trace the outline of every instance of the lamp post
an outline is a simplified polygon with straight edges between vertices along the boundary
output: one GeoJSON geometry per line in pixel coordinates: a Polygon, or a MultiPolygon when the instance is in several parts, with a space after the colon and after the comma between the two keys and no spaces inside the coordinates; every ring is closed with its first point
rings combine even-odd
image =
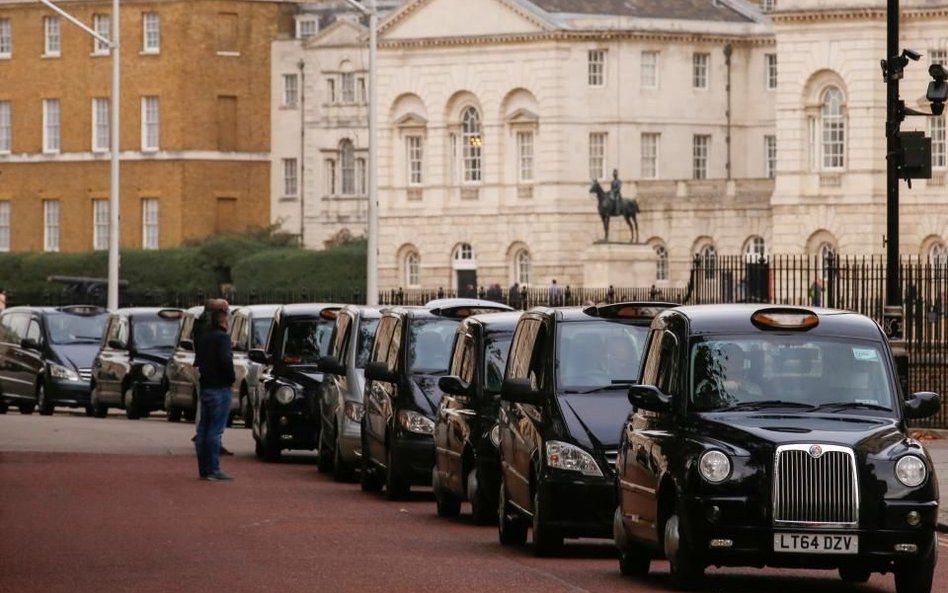
{"type": "Polygon", "coordinates": [[[377,24],[378,18],[376,0],[366,0],[367,6],[353,0],[345,1],[369,17],[369,63],[368,116],[369,138],[367,224],[367,257],[366,304],[375,307],[378,303],[378,281],[377,277],[378,255],[378,181],[377,177],[378,163],[377,143],[378,139],[376,106],[377,102],[377,24]]]}
{"type": "Polygon", "coordinates": [[[109,46],[112,60],[112,87],[110,108],[111,124],[110,153],[110,208],[107,307],[110,311],[118,308],[119,270],[119,156],[120,92],[120,58],[119,53],[120,23],[119,0],[112,0],[112,39],[101,35],[77,19],[48,0],[40,0],[40,2],[62,16],[99,41],[109,46]]]}

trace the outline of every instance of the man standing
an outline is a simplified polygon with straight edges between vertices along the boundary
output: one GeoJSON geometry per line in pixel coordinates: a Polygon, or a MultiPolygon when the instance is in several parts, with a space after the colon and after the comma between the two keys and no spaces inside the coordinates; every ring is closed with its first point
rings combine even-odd
{"type": "Polygon", "coordinates": [[[215,309],[210,312],[211,326],[201,334],[195,346],[195,366],[200,374],[200,410],[195,445],[198,461],[199,474],[202,479],[218,481],[234,479],[219,469],[221,437],[225,428],[230,409],[231,395],[230,387],[235,380],[231,345],[228,333],[228,315],[226,309],[215,309]]]}
{"type": "Polygon", "coordinates": [[[616,168],[613,171],[613,178],[611,182],[610,192],[613,202],[614,214],[621,215],[622,198],[621,189],[621,181],[618,176],[618,172],[616,168]]]}

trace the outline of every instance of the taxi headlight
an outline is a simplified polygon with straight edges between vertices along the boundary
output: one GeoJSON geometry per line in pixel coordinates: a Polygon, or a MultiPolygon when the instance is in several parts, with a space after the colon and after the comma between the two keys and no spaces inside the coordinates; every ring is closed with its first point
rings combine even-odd
{"type": "Polygon", "coordinates": [[[927,477],[927,469],[923,460],[914,455],[906,455],[899,459],[895,468],[895,473],[898,480],[907,487],[916,487],[924,483],[927,477]]]}
{"type": "Polygon", "coordinates": [[[500,429],[499,425],[495,424],[492,428],[489,433],[489,438],[494,447],[499,449],[500,445],[500,429]]]}
{"type": "Polygon", "coordinates": [[[156,376],[157,370],[156,366],[150,363],[146,363],[141,366],[141,370],[142,376],[146,379],[151,379],[156,376]]]}
{"type": "Polygon", "coordinates": [[[49,366],[49,373],[52,378],[71,381],[77,381],[80,379],[78,373],[74,370],[58,364],[51,363],[49,366]]]}
{"type": "Polygon", "coordinates": [[[434,424],[432,420],[417,412],[408,410],[403,410],[398,413],[398,418],[401,425],[407,431],[419,434],[433,434],[434,424]]]}
{"type": "Polygon", "coordinates": [[[704,479],[710,483],[720,483],[728,478],[731,472],[731,462],[727,455],[720,451],[716,450],[711,450],[703,453],[699,459],[698,466],[699,472],[704,479]]]}
{"type": "Polygon", "coordinates": [[[571,444],[558,441],[547,441],[545,445],[546,449],[546,459],[549,466],[559,469],[579,472],[585,475],[602,477],[603,473],[591,455],[584,450],[571,444]]]}
{"type": "Polygon", "coordinates": [[[285,405],[291,403],[295,398],[295,392],[293,388],[289,386],[280,386],[276,391],[274,395],[276,400],[281,404],[285,405]]]}

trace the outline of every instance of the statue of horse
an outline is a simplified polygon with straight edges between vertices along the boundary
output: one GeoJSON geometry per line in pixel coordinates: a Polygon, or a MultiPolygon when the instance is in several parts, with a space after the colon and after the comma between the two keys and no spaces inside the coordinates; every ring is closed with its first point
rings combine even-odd
{"type": "Polygon", "coordinates": [[[620,198],[619,208],[616,208],[615,198],[608,192],[603,189],[597,180],[593,180],[589,193],[595,194],[598,201],[598,212],[603,224],[605,236],[604,240],[608,241],[610,219],[614,216],[623,216],[630,229],[630,243],[637,243],[639,234],[636,216],[640,210],[636,200],[632,199],[620,198]]]}

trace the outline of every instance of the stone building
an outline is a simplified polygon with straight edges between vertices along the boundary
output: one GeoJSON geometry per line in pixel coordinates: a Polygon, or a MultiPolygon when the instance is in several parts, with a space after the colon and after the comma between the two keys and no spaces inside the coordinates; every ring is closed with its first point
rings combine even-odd
{"type": "MultiPolygon", "coordinates": [[[[295,2],[236,0],[126,0],[121,3],[120,206],[122,247],[160,248],[222,232],[269,225],[270,113],[270,43],[280,32],[292,28],[295,2]]],[[[109,48],[38,1],[0,0],[0,251],[80,251],[109,247],[111,61],[109,48]]],[[[111,0],[75,0],[56,4],[99,33],[111,36],[111,0]]]]}

